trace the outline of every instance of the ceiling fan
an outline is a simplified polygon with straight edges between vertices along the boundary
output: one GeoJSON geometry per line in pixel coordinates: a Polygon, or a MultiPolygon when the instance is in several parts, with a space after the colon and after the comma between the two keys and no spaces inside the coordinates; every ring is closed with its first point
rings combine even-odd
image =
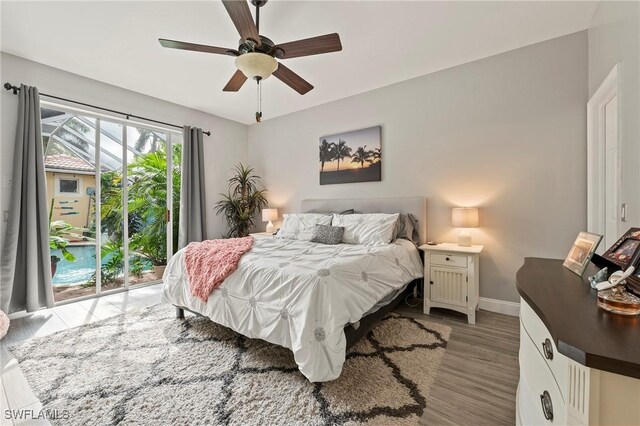
{"type": "Polygon", "coordinates": [[[238,48],[234,49],[211,46],[165,39],[159,39],[160,44],[165,48],[169,48],[227,55],[236,57],[235,63],[238,68],[222,91],[237,92],[249,77],[258,83],[259,111],[255,114],[258,122],[261,117],[261,107],[260,82],[273,75],[300,94],[303,95],[313,89],[312,85],[275,59],[286,59],[341,51],[342,47],[338,33],[334,33],[285,43],[276,45],[272,40],[259,34],[259,28],[260,8],[264,6],[268,0],[251,0],[251,4],[256,8],[255,24],[249,7],[245,0],[221,0],[241,37],[238,48]]]}

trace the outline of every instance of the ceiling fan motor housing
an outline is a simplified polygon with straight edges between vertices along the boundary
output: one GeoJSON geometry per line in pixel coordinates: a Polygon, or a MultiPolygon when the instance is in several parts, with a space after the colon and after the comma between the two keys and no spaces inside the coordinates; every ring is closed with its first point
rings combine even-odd
{"type": "Polygon", "coordinates": [[[277,58],[281,58],[284,54],[284,50],[280,48],[275,46],[275,44],[272,40],[267,37],[260,35],[260,41],[261,43],[259,47],[253,40],[248,40],[240,39],[238,47],[238,51],[241,54],[252,52],[257,52],[264,53],[277,58]]]}

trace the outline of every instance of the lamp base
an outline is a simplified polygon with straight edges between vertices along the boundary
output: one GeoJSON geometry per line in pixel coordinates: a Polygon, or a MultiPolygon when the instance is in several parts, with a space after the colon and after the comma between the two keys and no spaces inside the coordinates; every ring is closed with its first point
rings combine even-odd
{"type": "Polygon", "coordinates": [[[275,227],[271,221],[270,220],[266,227],[266,232],[272,234],[276,231],[275,227]]]}
{"type": "Polygon", "coordinates": [[[458,244],[459,246],[468,247],[472,245],[472,240],[471,235],[468,231],[464,230],[460,232],[458,238],[458,244]]]}

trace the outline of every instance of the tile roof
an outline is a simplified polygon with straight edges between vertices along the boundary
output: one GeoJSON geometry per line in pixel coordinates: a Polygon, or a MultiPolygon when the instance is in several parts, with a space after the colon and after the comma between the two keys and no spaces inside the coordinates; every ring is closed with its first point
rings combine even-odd
{"type": "Polygon", "coordinates": [[[86,161],[79,157],[72,156],[64,154],[58,154],[56,155],[50,155],[46,156],[44,160],[46,169],[57,169],[77,171],[95,171],[95,167],[86,161]]]}

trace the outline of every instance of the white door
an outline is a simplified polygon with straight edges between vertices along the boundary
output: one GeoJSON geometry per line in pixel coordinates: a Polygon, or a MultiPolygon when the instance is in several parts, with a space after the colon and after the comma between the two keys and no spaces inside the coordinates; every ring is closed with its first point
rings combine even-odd
{"type": "Polygon", "coordinates": [[[598,248],[597,253],[601,254],[616,241],[620,235],[621,224],[625,219],[621,211],[623,205],[620,192],[621,161],[620,157],[619,138],[618,67],[617,64],[605,79],[589,101],[587,107],[587,124],[588,128],[587,137],[587,202],[588,206],[587,215],[587,231],[605,236],[598,248]]]}
{"type": "Polygon", "coordinates": [[[619,165],[620,161],[619,157],[618,138],[618,101],[617,94],[604,106],[605,128],[604,134],[605,140],[604,144],[605,148],[605,195],[605,226],[604,247],[610,247],[616,242],[620,235],[620,218],[618,205],[619,165]]]}

